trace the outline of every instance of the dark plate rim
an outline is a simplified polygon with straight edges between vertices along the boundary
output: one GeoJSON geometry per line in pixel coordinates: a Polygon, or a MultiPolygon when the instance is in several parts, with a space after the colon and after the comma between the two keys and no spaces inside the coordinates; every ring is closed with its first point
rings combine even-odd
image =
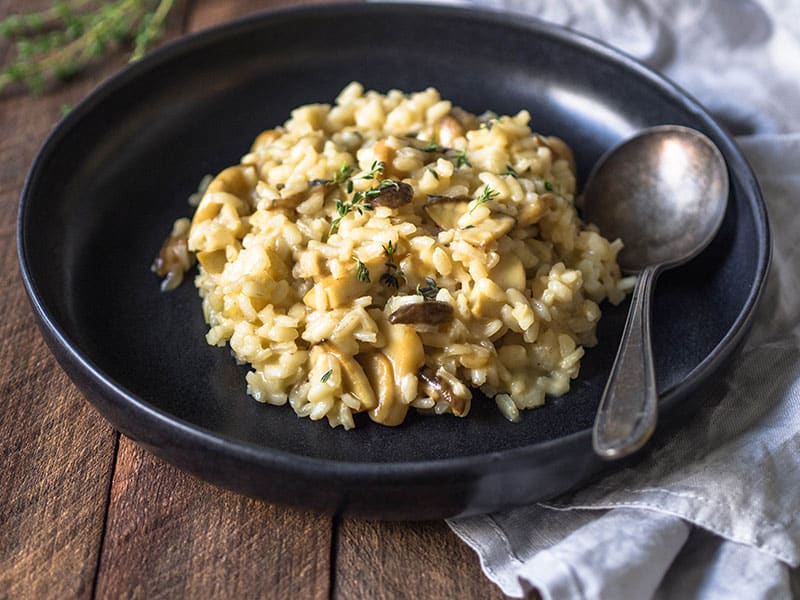
{"type": "Polygon", "coordinates": [[[190,54],[195,48],[278,19],[301,20],[308,15],[343,18],[355,11],[379,13],[410,11],[432,16],[457,16],[491,21],[504,27],[525,29],[533,35],[546,35],[634,72],[649,84],[660,88],[674,101],[706,123],[714,140],[725,155],[732,180],[738,178],[746,194],[746,203],[753,216],[758,245],[757,272],[742,310],[722,340],[687,376],[681,384],[666,391],[659,398],[659,412],[671,411],[688,390],[693,390],[733,352],[745,335],[763,290],[771,259],[771,240],[766,210],[756,178],[736,143],[693,97],[671,81],[640,63],[632,57],[590,36],[532,17],[480,8],[416,3],[392,3],[381,4],[349,3],[281,8],[263,11],[182,36],[168,43],[104,81],[66,115],[49,134],[38,152],[26,177],[19,203],[17,222],[17,251],[23,283],[38,322],[58,359],[69,373],[77,372],[88,378],[114,403],[132,413],[144,426],[170,432],[173,445],[202,447],[229,458],[321,478],[334,476],[339,480],[384,483],[436,478],[483,470],[509,459],[515,462],[575,444],[589,444],[591,428],[533,445],[469,456],[401,462],[346,462],[305,456],[241,441],[200,427],[153,406],[113,380],[85,355],[48,311],[29,266],[26,238],[29,225],[27,200],[34,192],[39,175],[65,135],[79,124],[83,116],[102,104],[108,96],[137,79],[139,75],[182,55],[190,54]]]}

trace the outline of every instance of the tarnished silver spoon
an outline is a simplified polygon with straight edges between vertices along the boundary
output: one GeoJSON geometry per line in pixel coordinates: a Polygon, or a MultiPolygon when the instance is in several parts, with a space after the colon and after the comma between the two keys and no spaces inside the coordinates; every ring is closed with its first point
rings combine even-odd
{"type": "Polygon", "coordinates": [[[717,147],[704,135],[692,129],[669,125],[643,130],[605,154],[594,167],[583,192],[583,213],[586,220],[597,225],[604,236],[610,239],[620,238],[625,245],[618,258],[623,272],[639,274],[618,352],[601,400],[593,430],[593,445],[596,453],[605,458],[621,458],[641,448],[654,431],[657,419],[657,398],[650,338],[650,304],[652,287],[660,271],[685,263],[705,248],[717,233],[726,209],[729,183],[725,161],[717,147]]]}

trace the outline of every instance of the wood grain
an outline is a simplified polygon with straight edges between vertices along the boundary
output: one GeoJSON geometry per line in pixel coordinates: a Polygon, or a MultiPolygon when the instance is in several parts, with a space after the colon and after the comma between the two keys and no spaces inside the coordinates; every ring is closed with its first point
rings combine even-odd
{"type": "Polygon", "coordinates": [[[261,11],[291,6],[330,3],[337,1],[341,2],[345,0],[228,0],[221,2],[214,0],[195,0],[193,9],[189,15],[188,26],[189,31],[196,31],[217,24],[261,11]]]}
{"type": "MultiPolygon", "coordinates": [[[[5,317],[0,324],[0,382],[4,402],[0,425],[0,598],[418,598],[502,598],[502,593],[481,574],[477,558],[443,523],[380,523],[321,516],[245,498],[197,480],[164,463],[117,433],[89,406],[58,367],[38,333],[20,281],[15,248],[16,205],[25,175],[36,151],[67,105],[75,104],[105,78],[125,65],[122,53],[106,65],[85,73],[75,82],[40,98],[9,94],[0,95],[0,223],[0,307],[5,317]]],[[[253,12],[299,2],[255,0],[185,0],[171,20],[170,36],[196,30],[253,12]]],[[[0,15],[31,10],[50,4],[49,0],[0,0],[0,15]]],[[[8,52],[7,44],[0,47],[0,57],[8,52]]]]}
{"type": "MultiPolygon", "coordinates": [[[[332,519],[249,499],[209,485],[183,473],[146,452],[122,436],[111,490],[108,518],[97,580],[97,598],[319,598],[329,598],[332,519]]],[[[186,21],[189,29],[202,28],[264,6],[258,2],[194,2],[186,21]]]]}
{"type": "Polygon", "coordinates": [[[285,598],[328,598],[331,536],[330,518],[249,499],[202,482],[161,461],[123,436],[120,443],[111,495],[108,521],[97,585],[97,598],[285,598]]]}
{"type": "Polygon", "coordinates": [[[340,599],[357,598],[385,599],[449,598],[479,599],[505,598],[499,589],[481,574],[477,555],[455,536],[444,522],[403,523],[363,521],[348,519],[342,521],[337,532],[334,598],[340,599]]]}
{"type": "MultiPolygon", "coordinates": [[[[57,365],[38,332],[21,283],[16,254],[15,225],[18,201],[25,175],[39,146],[60,116],[62,106],[83,96],[96,84],[96,75],[40,99],[7,92],[0,97],[0,236],[0,309],[4,317],[0,323],[0,391],[4,403],[0,415],[0,581],[0,598],[85,598],[91,595],[105,513],[105,507],[114,457],[115,436],[110,426],[95,413],[57,365]]],[[[47,3],[18,1],[0,4],[0,16],[33,9],[47,3]]],[[[5,43],[0,54],[6,55],[10,47],[5,43]]],[[[102,73],[112,72],[114,65],[102,73]]]]}

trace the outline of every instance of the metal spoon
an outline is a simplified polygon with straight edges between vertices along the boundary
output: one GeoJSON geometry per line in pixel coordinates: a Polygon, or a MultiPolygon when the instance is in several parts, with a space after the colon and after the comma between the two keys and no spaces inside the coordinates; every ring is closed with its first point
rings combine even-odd
{"type": "Polygon", "coordinates": [[[650,304],[652,287],[660,271],[685,263],[705,248],[717,233],[726,209],[729,184],[725,161],[717,147],[704,135],[692,129],[679,126],[659,126],[642,131],[605,154],[593,169],[584,190],[583,209],[586,221],[596,224],[606,238],[621,238],[625,246],[618,257],[621,270],[630,273],[639,273],[619,349],[601,400],[593,430],[593,448],[603,458],[621,458],[641,448],[654,431],[657,418],[657,397],[650,339],[650,304]]]}

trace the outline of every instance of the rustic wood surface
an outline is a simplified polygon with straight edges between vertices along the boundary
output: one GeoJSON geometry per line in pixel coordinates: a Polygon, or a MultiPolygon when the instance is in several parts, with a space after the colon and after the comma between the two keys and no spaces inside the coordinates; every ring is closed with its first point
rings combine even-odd
{"type": "MultiPolygon", "coordinates": [[[[380,523],[328,517],[244,498],[195,479],[156,458],[113,430],[89,405],[57,365],[38,332],[20,280],[15,241],[17,204],[25,175],[36,152],[65,107],[75,103],[127,61],[122,52],[107,63],[38,98],[16,93],[0,93],[0,312],[0,381],[3,405],[0,414],[0,598],[454,598],[502,598],[501,592],[482,575],[476,555],[442,523],[380,523]]],[[[174,37],[250,13],[288,3],[261,0],[186,0],[171,15],[168,37],[174,37]]],[[[0,17],[51,5],[45,0],[0,0],[0,17]]],[[[9,55],[9,43],[0,41],[0,62],[9,55]]]]}

